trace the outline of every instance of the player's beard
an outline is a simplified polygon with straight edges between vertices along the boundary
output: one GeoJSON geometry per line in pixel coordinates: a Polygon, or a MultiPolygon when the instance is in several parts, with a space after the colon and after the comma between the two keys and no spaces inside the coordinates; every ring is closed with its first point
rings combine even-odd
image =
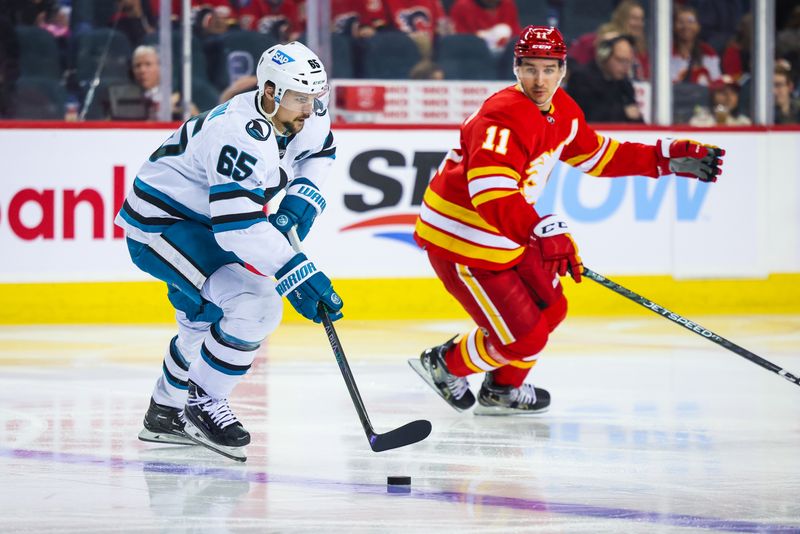
{"type": "Polygon", "coordinates": [[[284,130],[284,135],[292,135],[298,133],[303,129],[305,120],[309,118],[305,116],[300,116],[291,121],[281,121],[281,125],[284,130]]]}

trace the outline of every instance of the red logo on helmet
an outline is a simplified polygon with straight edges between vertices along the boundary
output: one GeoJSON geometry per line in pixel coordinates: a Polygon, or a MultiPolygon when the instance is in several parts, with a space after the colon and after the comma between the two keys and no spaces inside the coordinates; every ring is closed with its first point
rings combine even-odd
{"type": "Polygon", "coordinates": [[[546,58],[560,60],[566,60],[567,49],[562,35],[558,29],[554,27],[544,26],[527,26],[522,32],[514,48],[514,54],[517,59],[526,57],[535,58],[546,58]]]}

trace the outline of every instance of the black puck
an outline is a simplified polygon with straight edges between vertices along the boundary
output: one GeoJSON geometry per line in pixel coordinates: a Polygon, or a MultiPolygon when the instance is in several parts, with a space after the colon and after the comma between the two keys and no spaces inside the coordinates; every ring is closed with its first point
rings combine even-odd
{"type": "Polygon", "coordinates": [[[411,476],[387,476],[387,485],[411,485],[411,476]]]}

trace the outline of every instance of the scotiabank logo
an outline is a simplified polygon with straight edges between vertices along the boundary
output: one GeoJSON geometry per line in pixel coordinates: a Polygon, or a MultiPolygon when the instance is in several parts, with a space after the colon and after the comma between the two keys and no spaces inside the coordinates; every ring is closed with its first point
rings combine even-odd
{"type": "Polygon", "coordinates": [[[113,228],[110,233],[112,239],[123,239],[124,231],[113,224],[113,219],[123,204],[126,193],[124,166],[115,166],[109,175],[111,186],[111,197],[92,187],[80,189],[32,188],[24,188],[12,193],[4,209],[3,195],[0,199],[0,227],[7,226],[15,237],[27,241],[39,239],[48,240],[71,240],[76,238],[76,227],[77,217],[91,217],[91,239],[98,240],[107,239],[106,229],[113,228]]]}
{"type": "Polygon", "coordinates": [[[396,240],[417,247],[413,237],[414,227],[424,193],[433,174],[445,156],[446,151],[415,151],[410,163],[402,153],[391,150],[380,149],[367,151],[357,154],[350,164],[349,173],[353,181],[369,188],[361,193],[345,193],[344,204],[347,209],[359,215],[359,221],[340,228],[341,232],[366,229],[374,232],[374,237],[396,240]],[[409,199],[407,188],[402,181],[383,172],[377,172],[375,168],[394,168],[398,170],[406,170],[409,164],[414,168],[414,177],[409,199]],[[369,215],[375,211],[380,211],[380,215],[369,215]],[[393,213],[386,214],[387,208],[392,209],[393,213]]]}

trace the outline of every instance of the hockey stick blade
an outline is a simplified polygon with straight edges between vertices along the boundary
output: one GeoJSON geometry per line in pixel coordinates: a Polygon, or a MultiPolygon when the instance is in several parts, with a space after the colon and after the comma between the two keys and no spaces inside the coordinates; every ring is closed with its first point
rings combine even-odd
{"type": "Polygon", "coordinates": [[[374,452],[379,452],[402,447],[424,440],[432,432],[432,426],[430,422],[426,420],[416,420],[383,434],[374,434],[369,435],[370,446],[374,452]]]}
{"type": "Polygon", "coordinates": [[[775,364],[765,359],[688,319],[642,296],[583,266],[583,275],[612,291],[695,333],[708,340],[780,376],[794,384],[800,386],[800,377],[796,376],[775,364]]]}
{"type": "MultiPolygon", "coordinates": [[[[335,358],[358,416],[369,442],[373,452],[380,452],[406,446],[424,440],[431,432],[432,426],[428,420],[417,420],[383,434],[377,434],[374,430],[365,407],[346,357],[341,343],[324,304],[320,301],[317,308],[335,358]]],[[[287,236],[295,252],[301,252],[300,240],[293,226],[288,232],[287,236]]]]}

